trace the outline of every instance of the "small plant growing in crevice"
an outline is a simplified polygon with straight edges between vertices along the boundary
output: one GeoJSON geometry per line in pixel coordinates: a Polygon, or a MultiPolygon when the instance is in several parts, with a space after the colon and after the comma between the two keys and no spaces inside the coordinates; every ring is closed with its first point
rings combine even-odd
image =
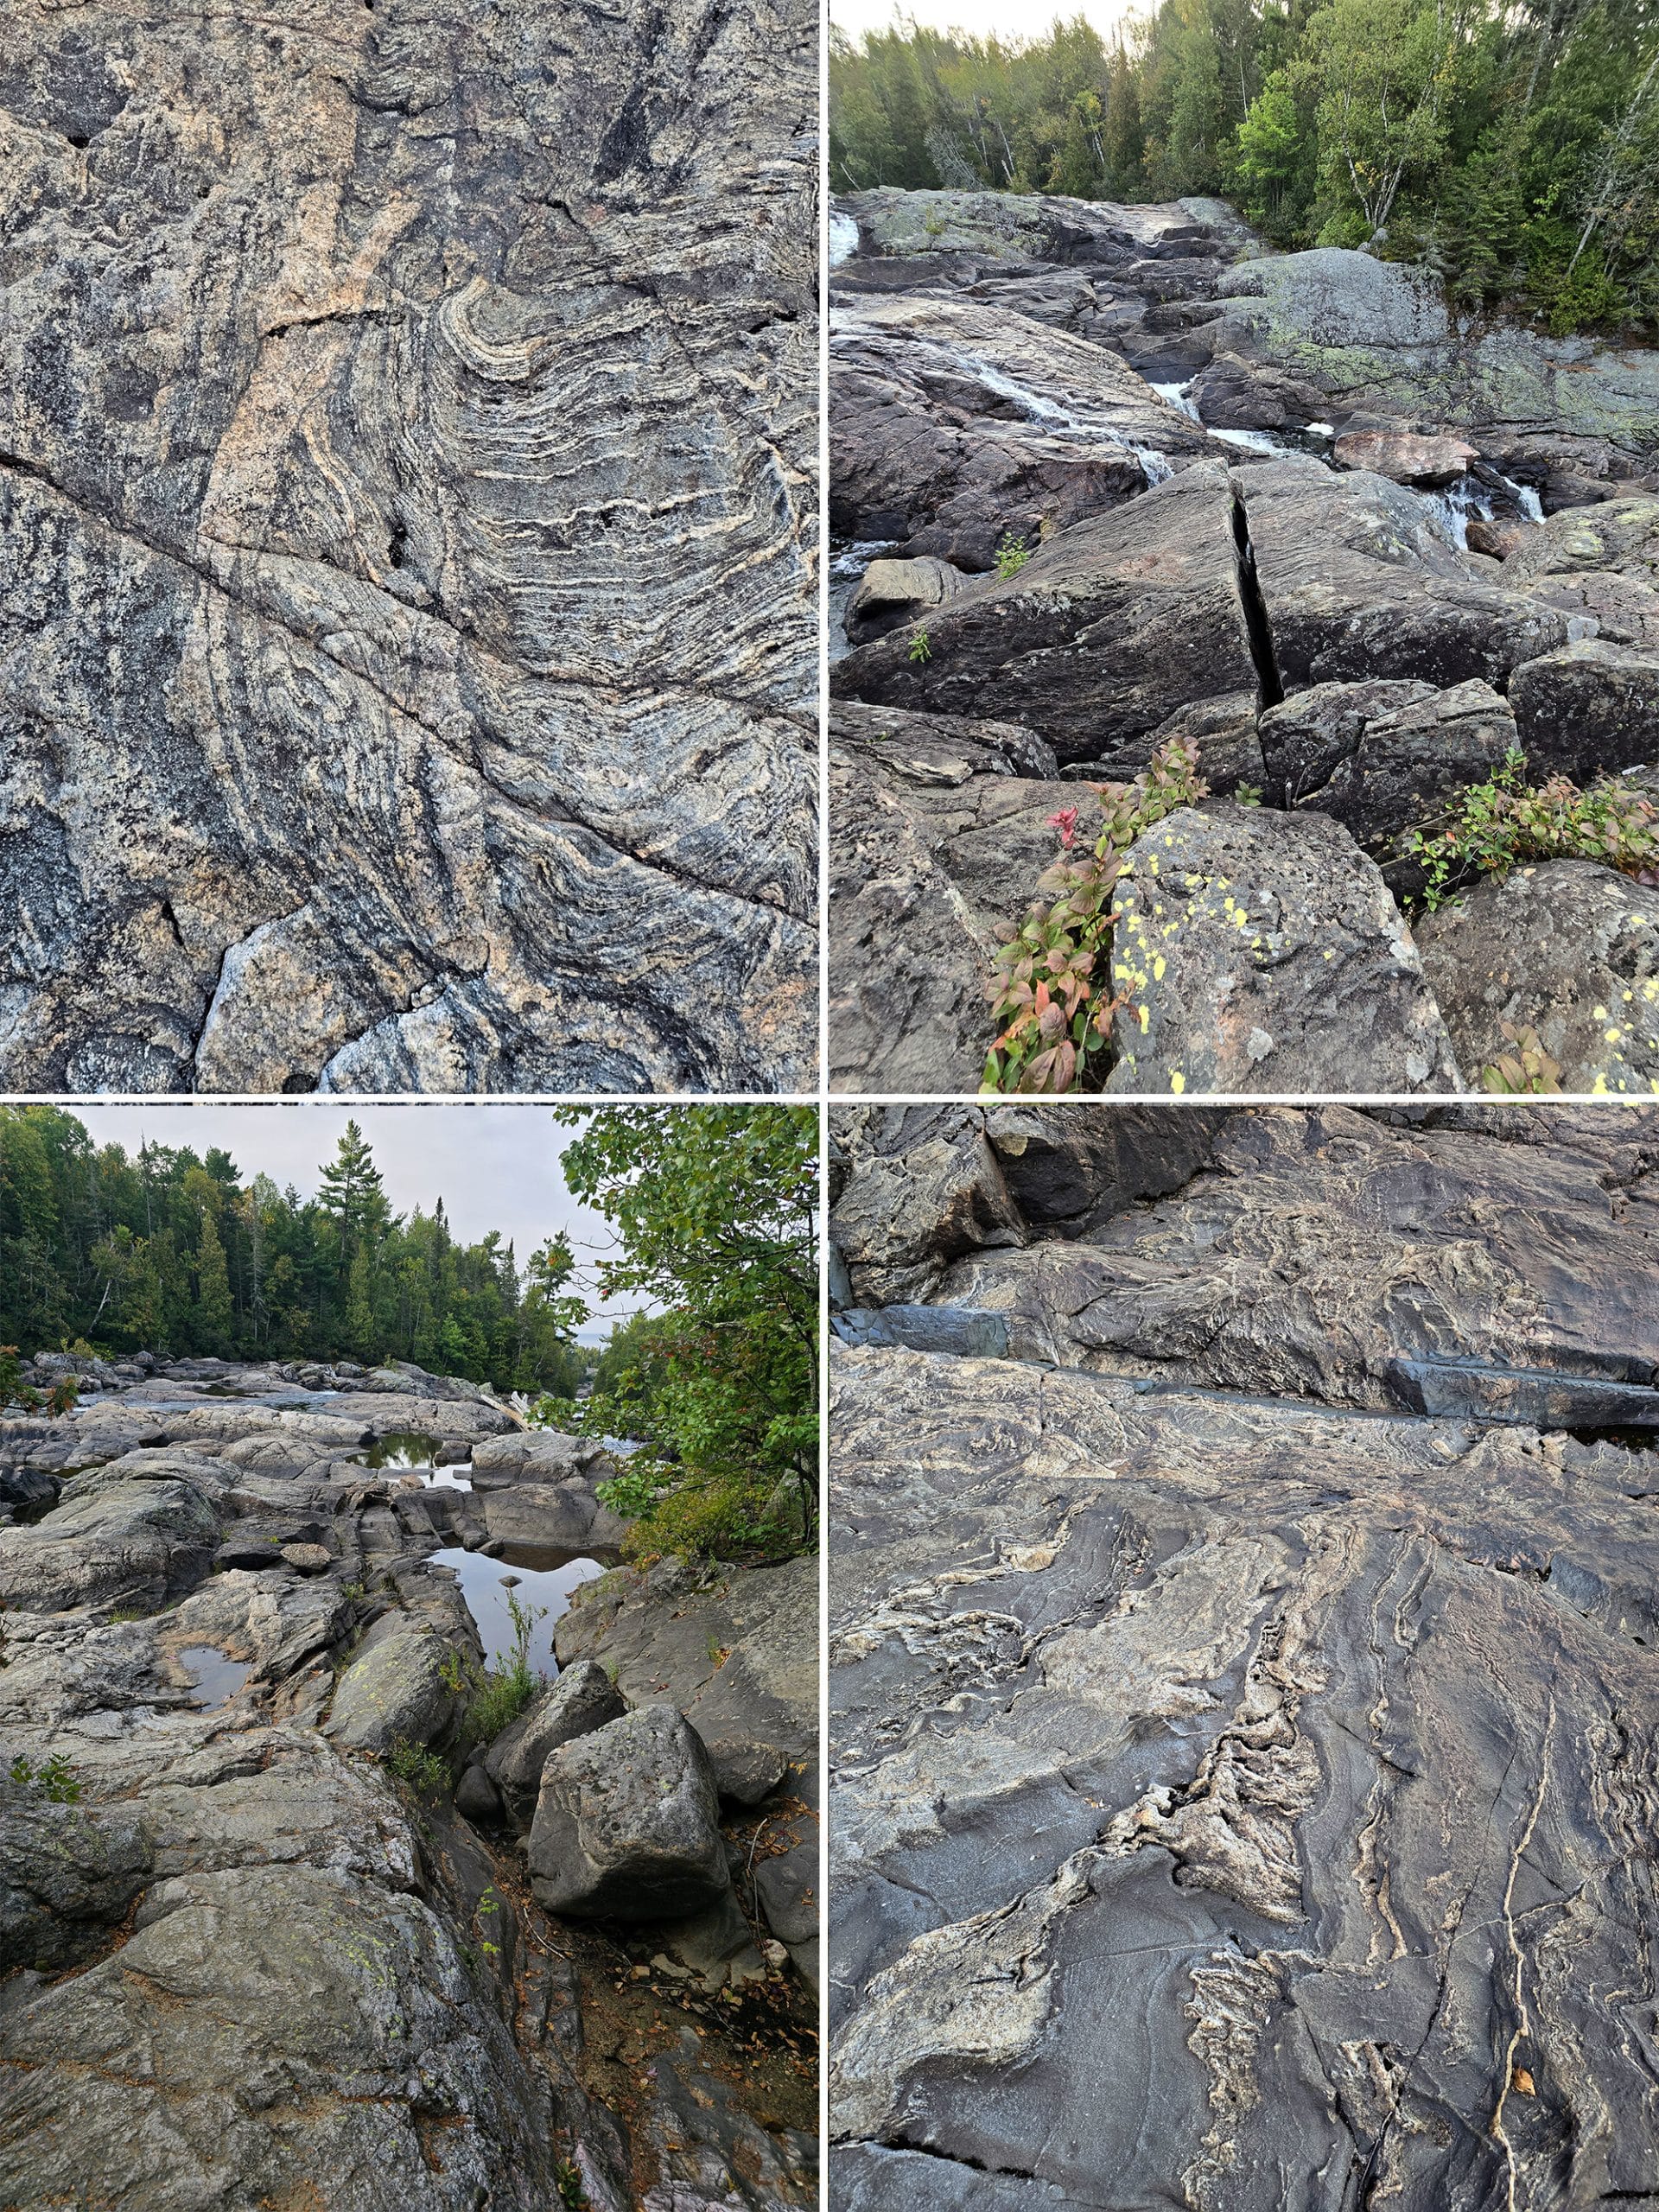
{"type": "Polygon", "coordinates": [[[19,1755],[12,1759],[8,1769],[9,1777],[14,1784],[31,1789],[50,1802],[70,1804],[80,1802],[83,1786],[74,1776],[65,1756],[55,1753],[37,1766],[26,1756],[19,1755]]]}
{"type": "Polygon", "coordinates": [[[579,2171],[570,2161],[562,2161],[556,2170],[556,2185],[561,2204],[566,2212],[590,2212],[589,2203],[579,2171]]]}
{"type": "Polygon", "coordinates": [[[1116,893],[1124,855],[1136,836],[1174,810],[1205,796],[1208,788],[1198,777],[1198,750],[1194,741],[1174,739],[1157,749],[1149,766],[1130,783],[1093,785],[1104,823],[1088,856],[1074,859],[1081,806],[1063,809],[1049,819],[1060,834],[1061,855],[1039,882],[1039,898],[1029,907],[1027,918],[998,955],[988,990],[1001,1028],[986,1059],[982,1092],[1059,1093],[1082,1088],[1092,1062],[1106,1051],[1113,1015],[1125,1001],[1112,995],[1108,982],[1116,893]]]}
{"type": "Polygon", "coordinates": [[[1030,557],[1023,536],[1007,531],[995,549],[995,558],[997,575],[1002,581],[1009,580],[1022,570],[1030,557]]]}
{"type": "Polygon", "coordinates": [[[447,1792],[450,1780],[449,1769],[445,1762],[427,1745],[411,1743],[400,1737],[395,1738],[384,1760],[390,1771],[419,1796],[435,1796],[447,1792]]]}
{"type": "Polygon", "coordinates": [[[474,1693],[467,1714],[468,1730],[477,1740],[491,1741],[523,1713],[543,1687],[543,1678],[531,1667],[528,1647],[537,1623],[545,1616],[546,1609],[522,1605],[514,1592],[509,1591],[506,1602],[514,1632],[513,1647],[494,1670],[474,1675],[474,1693]]]}
{"type": "Polygon", "coordinates": [[[1560,1094],[1562,1069],[1543,1046],[1535,1030],[1529,1027],[1518,1027],[1506,1021],[1500,1024],[1501,1031],[1515,1048],[1481,1070],[1481,1086],[1488,1092],[1503,1094],[1560,1094]]]}
{"type": "Polygon", "coordinates": [[[931,660],[932,652],[927,631],[924,628],[918,631],[912,640],[906,656],[908,662],[919,665],[931,660]]]}
{"type": "Polygon", "coordinates": [[[1421,904],[1433,912],[1476,876],[1492,874],[1501,880],[1518,862],[1578,858],[1599,862],[1649,884],[1659,883],[1659,809],[1639,793],[1608,781],[1581,789],[1562,776],[1535,786],[1525,782],[1526,755],[1513,745],[1490,779],[1463,791],[1446,827],[1432,836],[1414,830],[1405,847],[1425,871],[1421,904]]]}

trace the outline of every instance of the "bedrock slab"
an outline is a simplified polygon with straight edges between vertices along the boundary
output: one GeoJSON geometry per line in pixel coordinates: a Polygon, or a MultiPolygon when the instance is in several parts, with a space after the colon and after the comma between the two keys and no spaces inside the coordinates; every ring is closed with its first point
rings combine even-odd
{"type": "Polygon", "coordinates": [[[698,3],[340,8],[309,0],[258,13],[130,9],[13,10],[0,79],[5,316],[0,361],[0,1079],[8,1088],[92,1091],[787,1088],[810,1082],[816,1019],[816,22],[796,0],[721,14],[698,3]]]}
{"type": "Polygon", "coordinates": [[[1123,1379],[903,1351],[834,1355],[831,1630],[836,2047],[830,2088],[838,2202],[876,2212],[990,2204],[998,2212],[1141,2212],[1154,2203],[1216,2212],[1336,2212],[1369,2196],[1417,2212],[1641,2197],[1659,2157],[1659,2101],[1644,2024],[1659,1927],[1642,1842],[1653,1820],[1656,1535],[1645,1503],[1659,1475],[1656,1454],[1533,1430],[1184,1392],[1146,1395],[1123,1379]]]}

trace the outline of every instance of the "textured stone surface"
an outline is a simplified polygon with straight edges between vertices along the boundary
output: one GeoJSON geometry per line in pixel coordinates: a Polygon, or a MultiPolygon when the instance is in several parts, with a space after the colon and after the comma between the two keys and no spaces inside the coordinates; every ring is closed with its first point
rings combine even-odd
{"type": "Polygon", "coordinates": [[[1516,670],[1509,688],[1517,729],[1531,767],[1566,772],[1580,784],[1592,781],[1598,773],[1651,763],[1659,751],[1653,740],[1659,718],[1659,640],[1647,646],[1620,645],[1597,639],[1581,640],[1530,661],[1516,670]]]}
{"type": "Polygon", "coordinates": [[[959,1274],[1095,1262],[1102,1300],[1124,1312],[1174,1262],[1120,1357],[1060,1345],[1061,1367],[866,1350],[832,1356],[831,1633],[835,2201],[866,2212],[991,2205],[995,2212],[1138,2212],[1164,2202],[1231,2212],[1359,2204],[1372,2190],[1413,2211],[1640,2198],[1659,2155],[1659,2094],[1624,1991],[1644,1987],[1656,1925],[1639,1838],[1650,1822],[1658,1554],[1645,1509],[1659,1454],[1530,1421],[1515,1403],[1365,1414],[1389,1347],[1509,1366],[1541,1356],[1588,1374],[1655,1358],[1649,1281],[1659,1147],[1653,1112],[1531,1106],[1235,1112],[1208,1173],[1150,1210],[1133,1205],[1077,1242],[963,1262],[959,1274]],[[1190,1387],[1229,1344],[1243,1354],[1229,1391],[1190,1387]],[[1263,1262],[1246,1281],[1242,1233],[1263,1262]]]}
{"type": "Polygon", "coordinates": [[[598,1662],[586,1659],[564,1669],[529,1709],[496,1738],[484,1762],[514,1826],[526,1833],[531,1827],[546,1758],[561,1745],[622,1718],[628,1708],[598,1662]]]}
{"type": "Polygon", "coordinates": [[[139,14],[100,4],[14,11],[0,77],[7,310],[0,350],[0,1078],[13,1088],[157,1090],[778,1088],[810,1080],[815,1030],[816,25],[803,8],[441,6],[139,14]]]}
{"type": "Polygon", "coordinates": [[[1477,457],[1474,448],[1450,436],[1359,429],[1344,435],[1335,442],[1334,456],[1339,467],[1369,470],[1401,483],[1432,486],[1446,485],[1466,473],[1477,457]]]}
{"type": "Polygon", "coordinates": [[[551,1910],[575,1916],[601,1916],[646,1920],[682,1918],[720,1900],[730,1890],[725,1849],[717,1825],[718,1802],[713,1777],[701,1741],[672,1706],[647,1705],[553,1749],[543,1768],[528,1849],[531,1884],[539,1900],[551,1910]]]}
{"type": "Polygon", "coordinates": [[[832,683],[837,696],[945,714],[1001,717],[1037,731],[1062,760],[1094,760],[1157,728],[1181,705],[1255,689],[1256,675],[1238,588],[1233,497],[1224,473],[1202,463],[1112,512],[1077,524],[1047,540],[1014,578],[976,584],[926,620],[929,658],[912,661],[912,628],[902,628],[840,661],[832,683]]]}
{"type": "Polygon", "coordinates": [[[1441,1007],[1460,1063],[1470,1080],[1516,1047],[1503,1029],[1531,1030],[1561,1071],[1560,1087],[1570,1092],[1645,1094],[1659,1088],[1659,888],[1588,861],[1566,861],[1516,868],[1501,882],[1488,879],[1421,922],[1417,933],[1426,974],[1441,1007]]]}
{"type": "Polygon", "coordinates": [[[1458,1089],[1455,1058],[1414,946],[1376,867],[1331,817],[1213,804],[1179,810],[1129,847],[1117,895],[1111,967],[1115,989],[1128,1001],[1115,1020],[1109,1091],[1163,1095],[1185,1092],[1416,1093],[1458,1089]]]}

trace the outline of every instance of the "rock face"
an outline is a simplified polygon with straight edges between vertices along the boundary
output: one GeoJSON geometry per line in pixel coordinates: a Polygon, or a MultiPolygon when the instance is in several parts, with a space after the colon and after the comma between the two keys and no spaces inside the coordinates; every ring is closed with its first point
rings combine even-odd
{"type": "Polygon", "coordinates": [[[485,1764],[499,1789],[508,1819],[525,1834],[531,1828],[548,1756],[561,1745],[622,1719],[628,1709],[601,1667],[593,1661],[580,1661],[564,1669],[524,1715],[505,1730],[491,1746],[485,1764]]]}
{"type": "Polygon", "coordinates": [[[1179,810],[1129,846],[1120,881],[1111,957],[1114,993],[1128,1001],[1116,1015],[1109,1091],[1169,1096],[1184,1092],[1421,1093],[1459,1089],[1454,1056],[1416,950],[1376,869],[1331,817],[1223,805],[1179,810]]]}
{"type": "Polygon", "coordinates": [[[1183,1287],[1145,1300],[1135,1345],[1090,1356],[1056,1338],[1056,1366],[869,1349],[833,1356],[831,1601],[835,1885],[831,2160],[837,2202],[868,2209],[1199,2206],[1232,2212],[1357,2202],[1375,2186],[1404,2207],[1597,2202],[1643,2188],[1659,2152],[1659,2094],[1613,1992],[1641,1985],[1656,1924],[1639,1863],[1651,1780],[1630,1731],[1656,1691],[1654,1537],[1641,1511],[1659,1459],[1563,1410],[1568,1376],[1653,1370],[1650,1277],[1659,1140],[1654,1111],[1527,1108],[1235,1112],[1207,1173],[1152,1209],[1130,1205],[1078,1240],[963,1262],[963,1270],[1093,1264],[1109,1303],[1182,1250],[1183,1287]],[[1439,1408],[1376,1397],[1386,1362],[1419,1344],[1465,1378],[1439,1408]],[[1241,1306],[1194,1303],[1196,1281],[1238,1262],[1247,1221],[1274,1255],[1241,1306]],[[1558,1361],[1551,1413],[1472,1388],[1489,1370],[1525,1387],[1533,1357],[1558,1361]],[[1244,1356],[1228,1389],[1198,1388],[1215,1321],[1244,1356]]]}
{"type": "Polygon", "coordinates": [[[1401,483],[1433,486],[1447,485],[1466,474],[1478,457],[1475,448],[1455,438],[1373,430],[1360,430],[1346,434],[1335,442],[1334,457],[1340,467],[1370,471],[1401,483]]]}
{"type": "Polygon", "coordinates": [[[1257,678],[1239,586],[1233,490],[1220,467],[1197,466],[1110,514],[1077,524],[1048,539],[1014,577],[973,585],[926,621],[926,657],[910,658],[919,632],[912,626],[854,652],[837,664],[832,688],[842,696],[945,715],[995,716],[1034,730],[1063,761],[1093,760],[1158,729],[1175,710],[1193,702],[1255,689],[1257,678]]]}
{"type": "Polygon", "coordinates": [[[1587,861],[1561,861],[1516,868],[1501,882],[1487,879],[1459,900],[1424,918],[1418,933],[1427,976],[1444,1013],[1460,1064],[1471,1080],[1515,1047],[1504,1029],[1530,1030],[1560,1069],[1560,1087],[1570,1092],[1648,1095],[1659,1086],[1659,887],[1587,861]]]}
{"type": "Polygon", "coordinates": [[[543,1768],[529,1847],[531,1876],[536,1895],[550,1910],[568,1915],[675,1919],[716,1903],[728,1891],[729,1880],[713,1777],[701,1742],[673,1707],[658,1704],[642,1707],[595,1731],[554,1748],[543,1768]]]}
{"type": "Polygon", "coordinates": [[[810,1080],[815,1028],[816,29],[809,10],[537,7],[339,10],[304,0],[281,19],[34,10],[14,26],[0,77],[9,162],[0,420],[0,1079],[9,1088],[80,1091],[789,1088],[810,1080]]]}
{"type": "MultiPolygon", "coordinates": [[[[614,1977],[621,1928],[550,1923],[527,1897],[486,1759],[499,1750],[509,1796],[555,1739],[616,1719],[626,1708],[598,1663],[578,1661],[488,1753],[467,1726],[483,1652],[462,1592],[433,1552],[484,1541],[484,1498],[365,1464],[379,1431],[313,1410],[343,1402],[361,1370],[253,1369],[149,1360],[99,1364],[102,1399],[67,1415],[0,1416],[0,2202],[128,2202],[164,2212],[227,2212],[338,2201],[386,2212],[559,2212],[577,2186],[593,2212],[673,2202],[761,2212],[816,2201],[811,2064],[763,2024],[772,2016],[810,2048],[810,1944],[762,1956],[772,1907],[747,1871],[734,1894],[724,1831],[713,1831],[728,1938],[699,1978],[658,1976],[645,1960],[677,1942],[711,1950],[701,1917],[652,1924],[638,1976],[614,1977]],[[709,1995],[727,1980],[761,1984],[741,2040],[709,1995]],[[252,1465],[240,1446],[276,1437],[309,1456],[297,1472],[252,1465]],[[40,1486],[12,1521],[18,1478],[40,1486]]],[[[470,1388],[410,1370],[356,1403],[389,1407],[454,1465],[501,1414],[470,1388]]],[[[497,1471],[592,1466],[581,1440],[499,1438],[497,1471]]],[[[780,1860],[806,1840],[798,1803],[779,1793],[741,1832],[780,1860]]],[[[815,1593],[804,1573],[786,1580],[792,1618],[773,1641],[817,1646],[815,1593]]],[[[784,1740],[810,1764],[816,1701],[784,1740]]],[[[803,1886],[782,1883],[774,1910],[794,1927],[803,1886]]],[[[53,1354],[31,1376],[72,1373],[86,1363],[53,1354]]]]}

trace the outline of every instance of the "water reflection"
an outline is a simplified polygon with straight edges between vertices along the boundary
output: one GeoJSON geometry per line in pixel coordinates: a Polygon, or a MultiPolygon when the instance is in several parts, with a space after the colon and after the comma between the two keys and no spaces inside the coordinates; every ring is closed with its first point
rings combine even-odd
{"type": "Polygon", "coordinates": [[[508,1603],[510,1593],[524,1607],[545,1610],[531,1631],[528,1650],[531,1669],[551,1680],[558,1671],[552,1647],[553,1630],[581,1586],[607,1573],[606,1565],[591,1556],[563,1553],[542,1547],[511,1547],[501,1559],[456,1548],[445,1548],[429,1555],[428,1564],[453,1570],[480,1634],[487,1661],[493,1662],[510,1654],[516,1640],[508,1603]]]}

